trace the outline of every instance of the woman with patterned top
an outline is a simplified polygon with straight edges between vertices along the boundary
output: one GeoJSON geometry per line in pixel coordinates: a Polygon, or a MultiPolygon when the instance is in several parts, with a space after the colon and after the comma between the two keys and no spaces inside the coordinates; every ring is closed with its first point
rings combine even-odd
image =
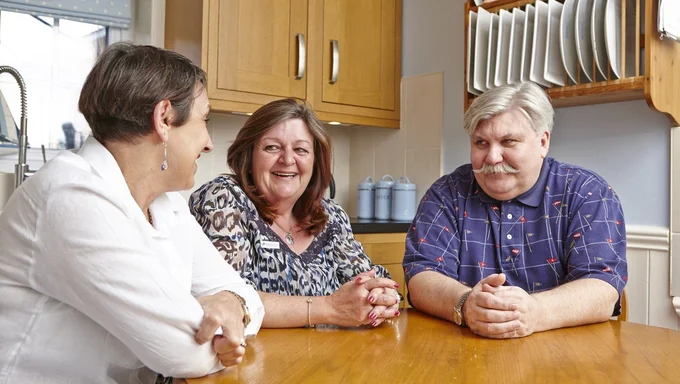
{"type": "Polygon", "coordinates": [[[262,327],[277,328],[332,324],[341,326],[378,325],[388,318],[398,315],[399,296],[394,288],[398,287],[383,266],[372,265],[359,242],[354,239],[347,214],[338,204],[322,197],[330,182],[331,146],[330,139],[317,117],[304,102],[292,98],[272,102],[258,109],[246,122],[228,151],[227,162],[234,175],[222,174],[195,191],[190,198],[190,209],[213,244],[242,277],[257,289],[266,309],[262,327]]]}

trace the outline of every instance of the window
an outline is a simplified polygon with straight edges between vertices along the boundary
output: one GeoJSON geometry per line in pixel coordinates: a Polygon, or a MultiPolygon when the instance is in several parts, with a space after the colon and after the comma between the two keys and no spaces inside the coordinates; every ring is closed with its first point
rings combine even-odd
{"type": "MultiPolygon", "coordinates": [[[[78,113],[78,98],[85,79],[98,56],[107,45],[109,27],[57,18],[31,15],[6,11],[0,11],[0,65],[8,65],[14,67],[22,76],[26,84],[27,92],[28,141],[32,153],[36,148],[59,149],[78,148],[91,131],[82,114],[78,113]]],[[[18,126],[21,114],[19,89],[13,77],[3,73],[0,77],[0,89],[18,126]]]]}

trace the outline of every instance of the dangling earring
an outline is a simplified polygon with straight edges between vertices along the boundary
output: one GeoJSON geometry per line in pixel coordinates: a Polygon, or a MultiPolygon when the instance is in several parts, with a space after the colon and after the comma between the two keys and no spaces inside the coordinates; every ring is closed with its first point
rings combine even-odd
{"type": "Polygon", "coordinates": [[[164,158],[160,168],[162,170],[160,171],[164,171],[168,168],[167,159],[167,143],[165,142],[163,142],[164,150],[164,158]]]}

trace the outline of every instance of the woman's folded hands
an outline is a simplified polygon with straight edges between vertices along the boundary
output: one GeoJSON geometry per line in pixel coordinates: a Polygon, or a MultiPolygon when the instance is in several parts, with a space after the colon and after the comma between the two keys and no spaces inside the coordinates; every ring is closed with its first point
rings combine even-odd
{"type": "Polygon", "coordinates": [[[396,289],[398,285],[395,281],[386,278],[375,277],[375,270],[370,270],[356,276],[350,281],[344,284],[328,298],[334,314],[334,324],[345,326],[353,326],[370,325],[374,327],[380,324],[386,319],[400,315],[398,310],[400,299],[396,289]]]}

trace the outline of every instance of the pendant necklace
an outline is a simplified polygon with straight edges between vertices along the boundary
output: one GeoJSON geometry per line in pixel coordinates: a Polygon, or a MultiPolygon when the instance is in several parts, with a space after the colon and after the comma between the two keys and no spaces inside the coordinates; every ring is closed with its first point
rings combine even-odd
{"type": "Polygon", "coordinates": [[[285,238],[285,242],[290,245],[294,245],[295,243],[295,241],[291,233],[294,226],[293,224],[288,232],[276,222],[277,221],[272,220],[273,223],[283,231],[286,232],[285,238]]]}

